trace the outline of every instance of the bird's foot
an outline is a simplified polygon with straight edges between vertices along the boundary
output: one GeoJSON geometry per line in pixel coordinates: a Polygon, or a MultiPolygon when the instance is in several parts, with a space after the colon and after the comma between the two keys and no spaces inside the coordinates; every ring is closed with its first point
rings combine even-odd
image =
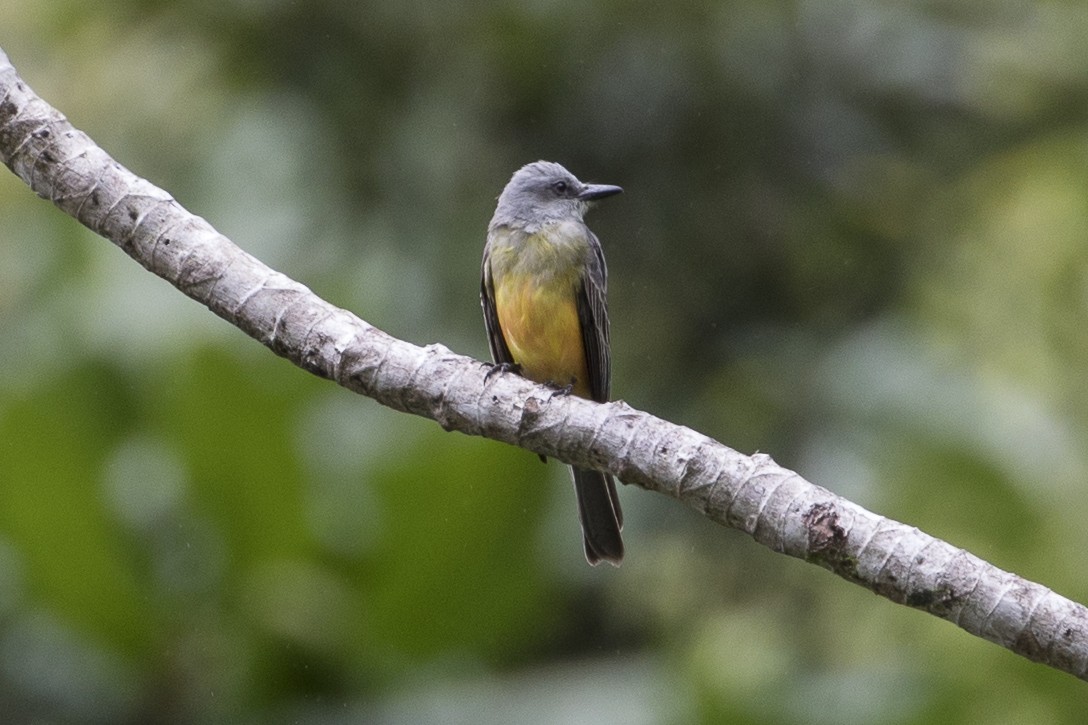
{"type": "Polygon", "coordinates": [[[549,381],[545,384],[552,389],[551,395],[554,397],[561,397],[569,395],[572,393],[574,386],[574,380],[564,385],[561,385],[553,381],[549,381]]]}
{"type": "Polygon", "coordinates": [[[504,362],[493,365],[485,375],[484,382],[488,381],[494,374],[511,372],[520,375],[522,370],[521,366],[516,363],[507,362],[504,362]]]}

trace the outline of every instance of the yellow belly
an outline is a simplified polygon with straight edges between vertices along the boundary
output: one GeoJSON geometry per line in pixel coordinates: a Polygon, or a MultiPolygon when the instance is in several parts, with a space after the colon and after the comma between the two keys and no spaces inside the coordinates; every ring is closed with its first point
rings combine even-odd
{"type": "Polygon", "coordinates": [[[574,290],[566,284],[558,284],[552,289],[542,288],[529,277],[510,274],[495,287],[496,312],[503,335],[515,363],[519,364],[525,377],[540,383],[551,383],[562,386],[573,384],[573,393],[583,397],[590,397],[590,392],[580,323],[576,307],[574,290]]]}

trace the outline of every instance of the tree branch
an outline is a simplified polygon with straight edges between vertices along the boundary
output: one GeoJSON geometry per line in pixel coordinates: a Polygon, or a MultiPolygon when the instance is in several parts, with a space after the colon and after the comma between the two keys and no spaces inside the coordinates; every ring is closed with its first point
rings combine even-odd
{"type": "Polygon", "coordinates": [[[929,612],[1030,659],[1088,680],[1088,609],[918,530],[870,512],[782,468],[766,455],[745,456],[705,436],[620,403],[598,404],[572,396],[553,396],[550,390],[508,373],[484,379],[489,366],[435,344],[421,348],[388,335],[247,254],[160,189],[125,169],[28,88],[0,49],[0,158],[35,192],[121,248],[136,261],[301,368],[393,408],[436,420],[444,429],[495,439],[576,464],[610,471],[624,481],[680,499],[716,522],[744,531],[769,548],[821,566],[892,601],[929,612]]]}

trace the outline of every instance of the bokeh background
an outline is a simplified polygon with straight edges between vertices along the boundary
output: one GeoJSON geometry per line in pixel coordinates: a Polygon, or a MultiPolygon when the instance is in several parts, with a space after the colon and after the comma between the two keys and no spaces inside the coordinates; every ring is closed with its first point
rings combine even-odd
{"type": "MultiPolygon", "coordinates": [[[[257,257],[396,336],[487,357],[478,301],[479,256],[495,198],[515,168],[538,157],[562,162],[582,178],[626,187],[590,216],[610,262],[616,396],[750,453],[757,450],[879,513],[910,523],[1081,602],[1088,598],[1088,9],[1082,0],[677,0],[673,2],[161,0],[0,0],[0,43],[26,81],[122,163],[162,187],[257,257]]],[[[673,500],[626,488],[628,559],[620,570],[585,566],[566,471],[521,450],[449,433],[307,376],[169,287],[2,172],[0,186],[0,709],[9,723],[1083,723],[1088,687],[711,524],[673,500]]]]}

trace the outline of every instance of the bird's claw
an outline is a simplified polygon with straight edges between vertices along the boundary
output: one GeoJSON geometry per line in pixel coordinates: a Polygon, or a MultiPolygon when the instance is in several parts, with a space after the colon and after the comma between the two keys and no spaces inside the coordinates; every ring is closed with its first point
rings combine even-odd
{"type": "Polygon", "coordinates": [[[552,388],[552,397],[561,397],[569,395],[573,392],[574,385],[573,381],[564,385],[560,385],[550,380],[547,385],[552,388]]]}
{"type": "Polygon", "coordinates": [[[487,382],[494,374],[511,372],[520,375],[521,371],[521,366],[516,363],[507,362],[504,362],[493,365],[485,375],[484,381],[487,382]]]}

